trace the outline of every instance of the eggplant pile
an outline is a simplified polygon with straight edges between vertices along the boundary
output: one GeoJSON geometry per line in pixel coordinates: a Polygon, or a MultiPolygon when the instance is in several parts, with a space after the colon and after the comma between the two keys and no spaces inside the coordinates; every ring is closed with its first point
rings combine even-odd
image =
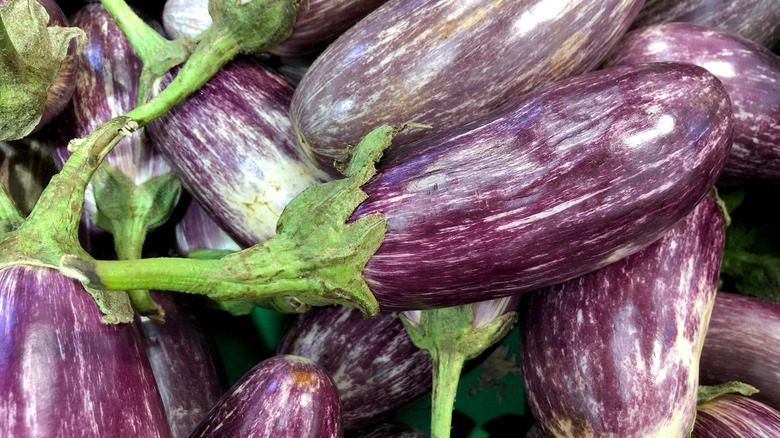
{"type": "MultiPolygon", "coordinates": [[[[768,437],[780,435],[780,305],[719,291],[724,250],[751,232],[730,230],[730,218],[753,187],[776,187],[780,178],[780,58],[768,48],[780,39],[780,3],[776,0],[579,0],[258,0],[61,2],[54,0],[0,0],[0,331],[0,436],[19,437],[468,437],[501,427],[520,437],[768,437]],[[243,365],[244,377],[226,382],[227,350],[213,348],[214,311],[228,311],[225,319],[259,317],[258,306],[289,315],[289,324],[261,334],[277,348],[243,365]],[[483,422],[493,408],[480,393],[486,390],[524,391],[531,412],[483,422]],[[455,402],[456,394],[482,405],[470,426],[455,402]],[[521,370],[524,388],[494,385],[498,378],[521,370]],[[458,391],[458,375],[479,370],[479,385],[458,391]],[[759,393],[712,393],[707,385],[757,388],[759,393]],[[415,423],[409,408],[428,417],[415,423]],[[413,408],[429,398],[432,408],[413,408]]],[[[244,322],[217,329],[248,340],[244,322]]],[[[770,267],[760,274],[780,286],[770,267]]],[[[773,255],[772,238],[760,248],[773,255]]]]}

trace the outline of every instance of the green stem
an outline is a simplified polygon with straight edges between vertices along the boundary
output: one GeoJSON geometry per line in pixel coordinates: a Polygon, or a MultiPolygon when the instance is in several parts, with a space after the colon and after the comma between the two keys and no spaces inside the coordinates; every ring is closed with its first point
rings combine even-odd
{"type": "Polygon", "coordinates": [[[446,351],[437,351],[433,358],[433,381],[431,427],[432,438],[450,438],[452,415],[459,380],[461,372],[465,359],[463,355],[454,352],[446,351]]]}
{"type": "Polygon", "coordinates": [[[204,38],[168,87],[153,99],[128,113],[127,116],[137,121],[141,128],[164,113],[198,89],[212,77],[228,62],[239,53],[239,47],[229,35],[213,32],[206,32],[204,38]]]}
{"type": "Polygon", "coordinates": [[[123,32],[133,48],[143,62],[144,66],[141,76],[138,97],[138,106],[146,102],[151,92],[151,86],[155,78],[160,77],[172,68],[185,62],[190,54],[186,38],[173,41],[168,40],[147,24],[130,8],[124,0],[100,0],[103,5],[123,32]]]}

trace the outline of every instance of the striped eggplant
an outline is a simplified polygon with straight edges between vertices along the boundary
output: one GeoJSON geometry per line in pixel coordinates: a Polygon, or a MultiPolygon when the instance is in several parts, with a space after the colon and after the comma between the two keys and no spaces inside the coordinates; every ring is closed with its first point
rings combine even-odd
{"type": "Polygon", "coordinates": [[[740,381],[758,388],[759,392],[750,397],[765,403],[776,409],[780,409],[780,305],[766,302],[754,298],[721,292],[717,293],[709,327],[702,352],[700,366],[700,378],[703,384],[718,384],[730,381],[740,381]]]}
{"type": "Polygon", "coordinates": [[[47,144],[37,141],[32,136],[21,140],[8,142],[0,142],[0,181],[6,189],[23,216],[28,215],[32,209],[41,193],[51,178],[57,171],[51,155],[51,151],[47,144]]]}
{"type": "Polygon", "coordinates": [[[694,420],[697,398],[699,358],[716,292],[719,269],[725,241],[725,222],[722,211],[712,197],[706,197],[696,209],[658,241],[628,258],[586,276],[534,292],[529,299],[521,343],[524,382],[532,412],[546,435],[558,437],[684,437],[690,430],[694,420]]]}
{"type": "Polygon", "coordinates": [[[391,422],[386,422],[359,430],[347,436],[351,438],[424,438],[427,436],[419,431],[401,423],[391,422]]]}
{"type": "Polygon", "coordinates": [[[695,64],[707,69],[721,80],[730,96],[734,115],[734,144],[723,171],[723,176],[742,179],[780,179],[780,58],[767,49],[746,39],[707,27],[688,23],[672,23],[647,27],[631,32],[622,40],[609,60],[609,65],[624,65],[651,62],[681,62],[695,64]]]}
{"type": "Polygon", "coordinates": [[[195,316],[195,297],[169,292],[152,291],[152,296],[165,312],[165,324],[141,316],[137,322],[142,336],[142,343],[151,366],[173,438],[187,437],[202,420],[210,409],[219,399],[224,391],[220,375],[214,363],[210,341],[195,316]]]}
{"type": "MultiPolygon", "coordinates": [[[[310,0],[301,7],[292,35],[270,52],[280,56],[298,56],[310,54],[320,50],[361,19],[388,0],[310,0]]],[[[166,0],[163,16],[163,23],[168,34],[175,38],[182,36],[195,37],[211,25],[207,0],[166,0]]]]}
{"type": "Polygon", "coordinates": [[[738,35],[765,46],[770,46],[780,38],[780,3],[776,0],[647,0],[644,6],[631,26],[632,29],[667,22],[687,22],[714,27],[730,33],[738,35]]]}
{"type": "Polygon", "coordinates": [[[696,419],[691,438],[776,438],[780,432],[780,412],[750,397],[732,394],[719,397],[713,400],[700,404],[697,408],[696,419]]]}
{"type": "MultiPolygon", "coordinates": [[[[37,125],[31,132],[35,132],[39,130],[48,123],[61,112],[73,94],[76,81],[76,72],[78,68],[79,58],[76,54],[77,51],[78,41],[72,40],[66,56],[61,63],[59,73],[57,78],[48,90],[43,113],[41,118],[37,125]]],[[[56,26],[65,27],[69,26],[68,20],[58,5],[54,0],[35,0],[44,8],[49,16],[49,26],[56,26]]],[[[8,0],[0,0],[0,6],[5,4],[8,0]]]]}
{"type": "Polygon", "coordinates": [[[417,348],[407,334],[403,324],[394,313],[384,312],[368,320],[356,309],[338,306],[317,309],[299,316],[282,337],[277,348],[277,354],[291,354],[306,357],[316,362],[329,372],[337,386],[342,407],[343,424],[345,429],[357,429],[377,422],[394,410],[402,406],[430,389],[432,380],[431,360],[427,353],[417,348]]]}
{"type": "Polygon", "coordinates": [[[0,271],[0,337],[3,341],[0,353],[0,435],[17,438],[32,437],[170,437],[163,407],[148,361],[144,354],[136,327],[132,324],[114,325],[101,323],[101,315],[93,299],[78,282],[65,278],[54,270],[40,267],[14,266],[0,271]]]}
{"type": "Polygon", "coordinates": [[[224,395],[190,436],[194,438],[217,437],[231,438],[240,437],[272,438],[341,438],[340,406],[336,388],[332,380],[320,366],[306,358],[289,355],[279,355],[266,360],[255,366],[245,375],[224,395]]]}
{"type": "MultiPolygon", "coordinates": [[[[346,144],[355,144],[366,134],[379,125],[412,121],[432,125],[436,132],[446,131],[490,113],[517,96],[563,78],[576,75],[595,68],[624,33],[642,5],[642,0],[539,1],[533,0],[497,1],[493,0],[392,0],[354,26],[323,52],[303,79],[292,100],[291,115],[299,140],[310,156],[326,169],[333,169],[333,159],[343,154],[346,144]]],[[[418,130],[401,133],[394,141],[396,148],[426,133],[418,130]]]]}
{"type": "Polygon", "coordinates": [[[224,231],[215,222],[200,205],[194,198],[188,205],[185,212],[180,221],[175,224],[175,234],[177,249],[181,254],[186,255],[193,250],[203,249],[224,250],[236,251],[240,249],[239,245],[224,231]]]}
{"type": "Polygon", "coordinates": [[[379,174],[363,187],[369,197],[352,218],[383,211],[389,226],[383,243],[368,262],[362,273],[383,309],[406,310],[459,305],[529,291],[582,275],[621,259],[652,243],[696,205],[716,180],[730,147],[733,121],[728,97],[720,81],[703,69],[692,65],[658,63],[603,70],[562,81],[544,90],[524,97],[495,115],[415,145],[410,152],[392,155],[380,165],[379,174]]]}
{"type": "Polygon", "coordinates": [[[288,201],[313,183],[324,181],[328,176],[315,167],[297,146],[288,115],[288,111],[293,88],[289,81],[252,58],[244,58],[227,65],[196,93],[147,127],[156,147],[166,156],[185,187],[217,221],[219,225],[242,245],[248,246],[262,242],[274,236],[277,219],[288,201]]]}

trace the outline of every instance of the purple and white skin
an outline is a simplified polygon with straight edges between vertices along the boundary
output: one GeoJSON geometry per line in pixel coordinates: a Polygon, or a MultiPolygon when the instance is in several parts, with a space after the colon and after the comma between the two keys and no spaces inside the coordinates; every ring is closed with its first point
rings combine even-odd
{"type": "Polygon", "coordinates": [[[374,426],[363,428],[353,434],[346,435],[351,438],[426,438],[426,435],[419,431],[401,423],[391,422],[384,423],[381,423],[374,426]]]}
{"type": "MultiPolygon", "coordinates": [[[[292,35],[269,52],[279,56],[300,56],[309,54],[320,50],[364,17],[388,0],[310,0],[301,6],[292,35]]],[[[209,27],[212,21],[208,11],[208,0],[167,0],[163,12],[163,23],[168,34],[175,38],[182,36],[194,38],[209,27]]]]}
{"type": "Polygon", "coordinates": [[[171,437],[162,402],[135,326],[131,324],[104,324],[93,298],[78,282],[60,275],[55,269],[15,266],[0,271],[0,337],[3,341],[0,357],[0,428],[7,437],[56,437],[120,436],[171,437]]]}
{"type": "Polygon", "coordinates": [[[414,344],[429,353],[433,362],[433,377],[431,429],[433,438],[449,438],[452,427],[452,415],[460,374],[465,361],[474,359],[503,338],[514,326],[517,320],[517,310],[520,300],[520,294],[487,301],[447,308],[403,312],[401,317],[414,344]]]}
{"type": "Polygon", "coordinates": [[[200,205],[194,198],[189,204],[182,218],[175,226],[175,235],[177,248],[178,252],[185,256],[194,250],[201,250],[205,249],[216,250],[237,251],[242,248],[223,230],[219,226],[200,205]]]}
{"type": "Polygon", "coordinates": [[[288,355],[279,355],[266,360],[255,366],[234,385],[209,412],[207,416],[191,434],[190,438],[230,438],[241,437],[268,438],[339,438],[343,435],[340,418],[341,412],[336,386],[325,370],[315,362],[303,357],[288,355]]]}
{"type": "Polygon", "coordinates": [[[776,0],[647,0],[632,25],[631,30],[660,23],[675,22],[688,22],[717,28],[729,33],[741,36],[764,46],[771,47],[780,37],[780,3],[776,0]]]}
{"type": "Polygon", "coordinates": [[[521,349],[524,381],[530,406],[544,433],[552,437],[576,436],[620,437],[639,436],[685,437],[692,427],[696,409],[699,359],[718,284],[718,276],[725,240],[725,220],[721,209],[713,198],[708,196],[682,221],[657,242],[630,257],[586,276],[534,292],[528,299],[527,315],[521,335],[521,349]]]}
{"type": "Polygon", "coordinates": [[[186,100],[146,127],[159,151],[166,156],[185,187],[228,234],[245,247],[266,241],[275,235],[276,223],[287,202],[312,184],[325,181],[329,176],[316,167],[298,147],[289,119],[289,107],[294,87],[287,79],[251,58],[242,58],[229,63],[207,83],[186,100]]]}
{"type": "Polygon", "coordinates": [[[701,356],[700,367],[700,383],[708,385],[734,381],[744,382],[760,389],[752,398],[765,403],[776,409],[780,409],[780,305],[749,297],[722,292],[718,292],[701,356]]]}
{"type": "Polygon", "coordinates": [[[160,323],[145,317],[140,317],[137,322],[142,338],[142,343],[154,374],[154,378],[162,401],[173,438],[186,438],[205,417],[206,413],[215,405],[224,392],[220,376],[214,363],[210,342],[194,314],[195,298],[177,293],[152,291],[153,300],[160,305],[165,313],[165,324],[160,323]]]}
{"type": "Polygon", "coordinates": [[[700,404],[697,408],[696,418],[691,438],[776,438],[780,429],[780,412],[751,397],[733,394],[728,394],[700,404]]]}
{"type": "Polygon", "coordinates": [[[362,188],[370,197],[357,208],[353,219],[382,211],[389,225],[383,243],[362,270],[367,283],[383,310],[407,310],[459,305],[526,292],[586,274],[621,259],[649,245],[690,212],[715,182],[730,148],[733,123],[728,95],[719,80],[702,68],[691,65],[657,63],[602,70],[566,80],[515,101],[502,112],[415,145],[406,153],[397,154],[380,163],[379,173],[362,188]]]}
{"type": "MultiPolygon", "coordinates": [[[[67,57],[62,61],[57,80],[51,86],[48,91],[43,113],[41,119],[32,132],[33,133],[39,130],[53,119],[60,113],[71,98],[73,94],[76,81],[76,73],[78,69],[79,58],[76,54],[78,45],[76,40],[72,40],[69,48],[67,57]]],[[[44,7],[49,16],[49,26],[55,26],[66,27],[70,26],[65,15],[54,0],[35,0],[44,7]]],[[[8,0],[0,0],[1,7],[8,0]]]]}
{"type": "Polygon", "coordinates": [[[358,429],[378,422],[391,413],[430,389],[432,380],[431,362],[428,355],[414,345],[407,334],[403,324],[394,313],[380,312],[377,316],[367,319],[357,309],[340,306],[333,306],[316,309],[298,316],[282,337],[277,348],[277,354],[291,354],[306,357],[318,363],[331,375],[338,389],[342,407],[343,429],[358,429]]]}
{"type": "Polygon", "coordinates": [[[333,171],[333,161],[344,153],[347,144],[354,144],[378,125],[392,125],[411,121],[431,125],[433,130],[403,132],[396,137],[393,148],[399,148],[415,138],[449,130],[493,112],[502,105],[518,96],[558,80],[583,73],[598,66],[611,48],[626,31],[642,5],[642,0],[539,1],[533,0],[498,1],[490,0],[393,0],[380,7],[346,32],[323,52],[300,83],[292,102],[291,115],[299,140],[309,155],[325,169],[333,171]]]}
{"type": "Polygon", "coordinates": [[[695,64],[707,69],[721,80],[729,94],[734,115],[734,144],[723,171],[723,176],[741,180],[750,179],[780,179],[780,58],[766,48],[746,39],[707,27],[688,23],[670,23],[641,28],[627,34],[608,61],[608,65],[625,65],[652,62],[681,62],[695,64]]]}

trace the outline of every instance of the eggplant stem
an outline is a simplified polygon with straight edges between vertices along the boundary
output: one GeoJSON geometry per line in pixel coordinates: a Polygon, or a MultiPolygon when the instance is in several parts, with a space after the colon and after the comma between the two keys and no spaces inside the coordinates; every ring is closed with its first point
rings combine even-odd
{"type": "Polygon", "coordinates": [[[12,42],[6,30],[5,23],[0,15],[0,64],[3,68],[1,70],[13,71],[15,72],[19,70],[21,61],[19,57],[19,54],[12,42]]]}
{"type": "Polygon", "coordinates": [[[431,427],[432,438],[450,438],[452,416],[459,379],[465,359],[463,355],[449,351],[437,351],[433,356],[433,381],[431,427]]]}

